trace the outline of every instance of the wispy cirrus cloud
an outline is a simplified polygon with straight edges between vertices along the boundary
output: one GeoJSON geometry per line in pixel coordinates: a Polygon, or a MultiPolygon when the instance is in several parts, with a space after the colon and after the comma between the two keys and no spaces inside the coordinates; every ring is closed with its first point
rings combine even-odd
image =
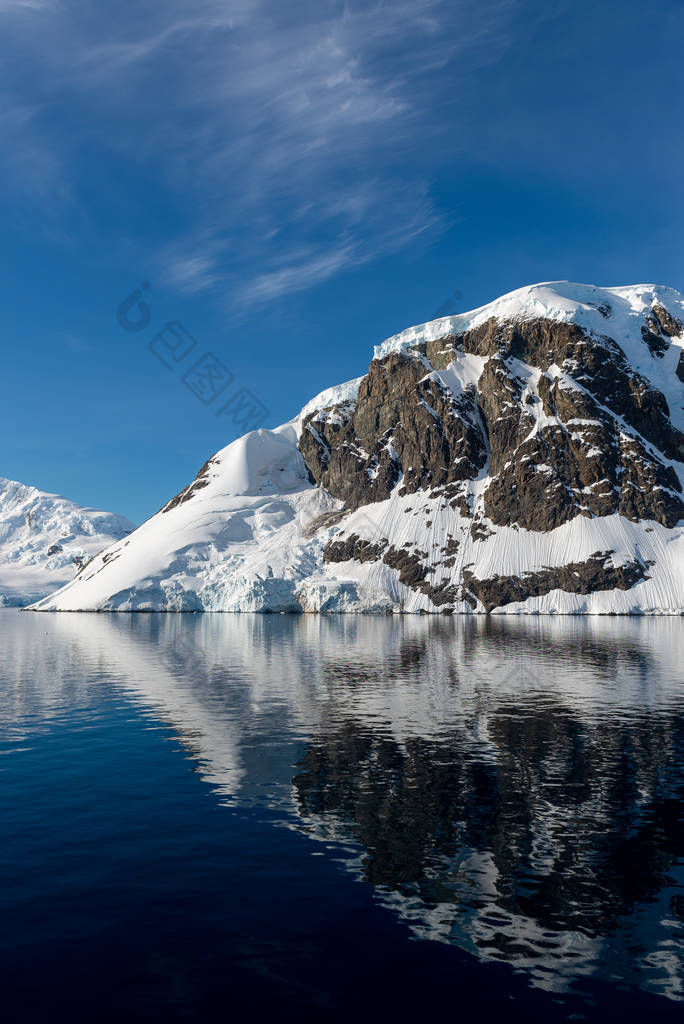
{"type": "Polygon", "coordinates": [[[230,240],[207,229],[187,234],[162,247],[156,255],[157,272],[162,282],[170,288],[183,294],[190,295],[213,288],[224,280],[224,274],[221,269],[230,240]]]}
{"type": "Polygon", "coordinates": [[[55,6],[55,0],[0,0],[0,15],[18,13],[30,11],[43,11],[55,6]]]}
{"type": "Polygon", "coordinates": [[[285,294],[292,294],[310,287],[328,279],[350,264],[358,262],[358,255],[352,242],[334,249],[307,252],[300,250],[288,252],[285,265],[279,268],[275,267],[264,273],[257,275],[242,286],[239,293],[240,300],[248,305],[267,301],[285,294]]]}
{"type": "MultiPolygon", "coordinates": [[[[410,0],[281,4],[278,0],[173,0],[163,5],[144,1],[95,10],[84,0],[0,2],[0,12],[9,12],[7,91],[15,177],[28,184],[22,165],[42,167],[43,194],[51,174],[62,189],[66,181],[78,192],[79,177],[89,172],[81,157],[85,146],[153,181],[177,215],[163,238],[143,232],[133,240],[140,251],[149,246],[168,284],[188,292],[226,288],[237,304],[266,301],[313,286],[348,267],[365,263],[440,228],[440,212],[430,196],[430,176],[444,146],[444,92],[439,79],[449,67],[453,103],[467,102],[469,74],[498,60],[510,42],[510,23],[519,5],[513,0],[494,0],[484,9],[474,0],[410,0]]],[[[455,133],[448,143],[455,151],[469,141],[455,133]]]]}

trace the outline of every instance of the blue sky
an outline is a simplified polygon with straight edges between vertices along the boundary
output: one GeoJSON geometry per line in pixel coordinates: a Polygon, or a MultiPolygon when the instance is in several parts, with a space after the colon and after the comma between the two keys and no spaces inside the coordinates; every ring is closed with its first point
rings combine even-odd
{"type": "Polygon", "coordinates": [[[679,0],[619,3],[440,0],[379,2],[208,0],[95,4],[81,0],[0,0],[0,215],[2,226],[3,459],[0,474],[143,520],[189,480],[207,457],[242,433],[246,395],[267,427],[289,419],[317,390],[365,372],[374,345],[397,330],[447,312],[473,308],[513,288],[541,280],[570,279],[605,285],[653,281],[682,289],[684,6],[679,0]],[[168,322],[178,323],[196,343],[184,359],[167,368],[149,346],[168,322]],[[139,331],[122,330],[115,310],[145,280],[149,323],[139,331]],[[213,387],[226,386],[212,402],[209,398],[206,354],[212,353],[213,387]]]}

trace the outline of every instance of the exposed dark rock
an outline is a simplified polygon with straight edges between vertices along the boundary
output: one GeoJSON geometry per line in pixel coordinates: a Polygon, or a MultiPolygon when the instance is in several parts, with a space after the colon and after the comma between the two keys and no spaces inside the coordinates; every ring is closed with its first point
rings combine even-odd
{"type": "Polygon", "coordinates": [[[451,605],[455,602],[462,599],[462,593],[460,588],[448,582],[443,582],[437,585],[432,585],[426,580],[421,589],[430,599],[435,606],[440,608],[445,613],[453,613],[453,608],[449,609],[447,606],[451,605]]]}
{"type": "MultiPolygon", "coordinates": [[[[547,532],[579,516],[593,517],[619,514],[634,521],[649,519],[671,528],[684,516],[680,480],[664,459],[684,460],[684,435],[672,425],[665,396],[631,367],[618,343],[610,337],[590,334],[577,325],[539,318],[509,322],[492,319],[462,334],[446,336],[372,362],[355,402],[313,412],[306,420],[299,445],[312,477],[351,509],[387,498],[400,482],[400,495],[426,491],[432,499],[440,497],[462,515],[471,518],[475,512],[470,484],[486,468],[489,481],[480,510],[496,525],[547,532]],[[453,394],[434,370],[444,370],[461,352],[487,359],[477,386],[453,394]]],[[[643,326],[660,354],[683,325],[657,304],[643,326]]],[[[481,526],[475,523],[472,537],[484,539],[481,526]]],[[[676,372],[684,382],[684,352],[676,372]]]]}
{"type": "Polygon", "coordinates": [[[47,557],[58,553],[64,550],[60,544],[52,544],[47,551],[47,557]]]}
{"type": "Polygon", "coordinates": [[[383,554],[382,559],[387,565],[399,572],[399,581],[412,589],[422,589],[420,585],[424,582],[430,570],[429,566],[425,565],[418,552],[411,552],[389,546],[383,554]]]}
{"type": "Polygon", "coordinates": [[[340,521],[349,512],[345,509],[325,512],[314,518],[302,531],[303,537],[312,537],[322,529],[331,527],[340,521]]]}
{"type": "Polygon", "coordinates": [[[656,318],[651,316],[647,318],[647,326],[643,326],[641,330],[642,336],[652,355],[662,358],[669,347],[670,342],[660,334],[660,324],[654,319],[656,318]]]}
{"type": "Polygon", "coordinates": [[[190,500],[197,491],[205,487],[209,482],[208,475],[209,469],[213,461],[213,457],[204,463],[193,481],[185,488],[171,499],[160,511],[165,513],[178,506],[190,500]]]}
{"type": "Polygon", "coordinates": [[[425,346],[425,354],[431,366],[438,370],[446,369],[449,364],[455,359],[459,350],[463,352],[463,346],[462,341],[457,335],[450,335],[435,341],[427,342],[425,346]]]}
{"type": "Polygon", "coordinates": [[[456,555],[460,547],[460,542],[456,539],[450,535],[448,535],[446,544],[442,548],[442,552],[447,555],[456,555]]]}
{"type": "Polygon", "coordinates": [[[430,570],[422,561],[421,554],[426,557],[426,553],[413,552],[391,546],[385,538],[375,543],[362,539],[356,533],[338,541],[330,540],[324,550],[324,561],[329,562],[340,562],[350,560],[364,562],[381,560],[399,572],[400,581],[413,589],[418,589],[418,585],[424,581],[430,570]]]}
{"type": "Polygon", "coordinates": [[[354,533],[340,540],[329,540],[324,550],[324,561],[335,563],[351,560],[365,562],[379,560],[388,543],[385,539],[378,543],[373,543],[363,539],[354,533]]]}
{"type": "Polygon", "coordinates": [[[672,527],[684,514],[684,505],[677,493],[680,489],[676,475],[636,438],[627,438],[620,426],[588,392],[565,381],[552,381],[542,374],[538,386],[545,416],[557,418],[559,424],[546,426],[532,433],[529,416],[515,399],[521,388],[503,384],[505,363],[498,361],[495,373],[490,373],[488,395],[481,400],[488,422],[491,451],[490,472],[492,480],[485,496],[485,512],[496,525],[516,524],[531,530],[550,530],[578,516],[604,516],[619,512],[631,519],[650,518],[672,527]]]}
{"type": "Polygon", "coordinates": [[[669,337],[678,337],[684,330],[684,326],[680,320],[672,316],[663,306],[656,304],[653,308],[652,312],[663,334],[669,337]]]}
{"type": "Polygon", "coordinates": [[[676,370],[676,374],[680,381],[684,382],[684,349],[680,354],[678,364],[676,370]]]}
{"type": "Polygon", "coordinates": [[[470,535],[473,540],[480,541],[485,541],[495,532],[491,530],[479,520],[476,520],[471,524],[470,535]]]}
{"type": "Polygon", "coordinates": [[[653,519],[667,527],[674,527],[684,516],[684,503],[681,497],[681,485],[675,471],[647,452],[638,440],[622,436],[620,440],[620,453],[623,470],[620,482],[620,493],[617,511],[630,520],[653,519]]]}
{"type": "Polygon", "coordinates": [[[659,448],[669,458],[684,457],[684,436],[671,425],[665,397],[630,367],[622,350],[616,341],[606,336],[589,336],[579,325],[543,319],[536,319],[507,323],[493,319],[459,336],[458,344],[466,353],[499,357],[500,361],[512,356],[545,372],[555,365],[612,412],[623,419],[659,448]]]}
{"type": "Polygon", "coordinates": [[[400,549],[390,545],[385,538],[376,543],[362,539],[356,533],[337,541],[333,540],[329,541],[324,550],[324,561],[336,563],[354,559],[360,562],[381,561],[398,572],[400,582],[412,590],[426,594],[436,606],[452,604],[460,598],[460,589],[447,582],[433,584],[427,578],[435,570],[426,563],[429,554],[424,551],[400,549]]]}
{"type": "Polygon", "coordinates": [[[663,306],[657,304],[653,306],[652,313],[646,317],[646,325],[642,327],[642,336],[652,355],[662,358],[669,347],[671,338],[679,336],[684,331],[684,326],[680,320],[672,316],[663,306]]]}
{"type": "Polygon", "coordinates": [[[469,389],[455,397],[435,374],[420,352],[412,354],[394,353],[382,360],[374,360],[361,385],[355,407],[340,406],[315,412],[305,419],[299,447],[314,479],[351,508],[387,498],[403,474],[405,493],[474,477],[486,463],[487,446],[478,411],[475,388],[469,389]]]}
{"type": "Polygon", "coordinates": [[[522,576],[496,576],[483,580],[476,578],[468,568],[463,571],[464,584],[482,603],[487,613],[491,612],[494,608],[533,597],[545,595],[556,589],[575,594],[588,594],[598,591],[614,589],[627,590],[639,582],[648,578],[645,565],[636,560],[617,567],[611,561],[612,551],[596,552],[584,562],[577,562],[527,573],[522,576]]]}

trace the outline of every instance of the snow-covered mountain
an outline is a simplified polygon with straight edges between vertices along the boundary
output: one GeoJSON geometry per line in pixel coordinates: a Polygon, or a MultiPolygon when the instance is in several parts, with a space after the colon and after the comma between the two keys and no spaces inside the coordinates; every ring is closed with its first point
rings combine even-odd
{"type": "Polygon", "coordinates": [[[58,495],[44,493],[35,487],[0,478],[0,605],[20,606],[38,600],[66,583],[101,550],[129,535],[136,527],[123,516],[83,507],[58,495]]]}
{"type": "Polygon", "coordinates": [[[520,289],[478,309],[409,329],[378,346],[366,376],[320,393],[289,424],[245,435],[209,459],[192,482],[128,539],[112,544],[64,588],[36,605],[41,610],[131,610],[647,613],[684,613],[684,298],[672,289],[650,285],[606,289],[559,281],[520,289]]]}

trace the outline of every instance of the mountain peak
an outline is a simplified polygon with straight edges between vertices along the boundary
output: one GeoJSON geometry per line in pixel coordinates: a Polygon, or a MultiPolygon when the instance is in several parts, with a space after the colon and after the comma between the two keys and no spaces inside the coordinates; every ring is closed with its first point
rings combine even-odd
{"type": "Polygon", "coordinates": [[[646,284],[615,287],[602,287],[565,281],[553,281],[528,285],[509,292],[486,304],[469,311],[440,318],[407,329],[387,339],[375,349],[375,358],[381,358],[389,353],[409,346],[419,341],[428,341],[447,334],[458,334],[476,327],[490,319],[509,320],[543,318],[561,322],[573,322],[591,331],[602,333],[614,332],[624,338],[640,332],[641,322],[654,306],[661,305],[672,310],[673,315],[684,321],[684,297],[674,289],[662,285],[646,284]]]}

